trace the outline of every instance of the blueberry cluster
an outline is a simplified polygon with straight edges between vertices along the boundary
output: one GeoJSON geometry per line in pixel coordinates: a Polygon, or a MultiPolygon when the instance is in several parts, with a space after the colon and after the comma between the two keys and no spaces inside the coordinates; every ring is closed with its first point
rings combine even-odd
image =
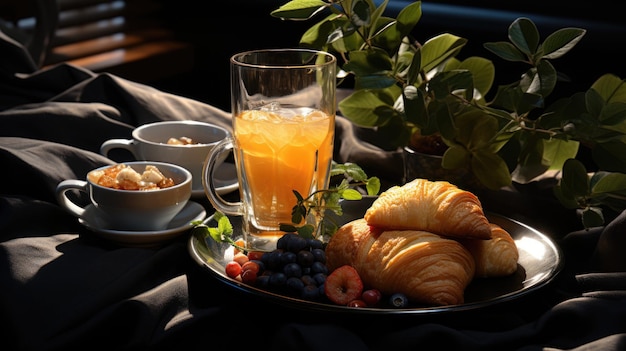
{"type": "Polygon", "coordinates": [[[255,285],[263,289],[311,301],[318,301],[325,298],[324,285],[328,272],[326,264],[326,257],[322,241],[315,239],[306,239],[295,233],[287,233],[278,240],[276,250],[264,253],[261,258],[261,267],[255,285]]]}

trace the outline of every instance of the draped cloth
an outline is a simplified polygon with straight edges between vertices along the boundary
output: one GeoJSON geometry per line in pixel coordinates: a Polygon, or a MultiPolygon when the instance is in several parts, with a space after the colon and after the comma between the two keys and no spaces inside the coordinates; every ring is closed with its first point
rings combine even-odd
{"type": "MultiPolygon", "coordinates": [[[[626,346],[626,242],[626,213],[619,214],[604,227],[583,230],[560,210],[539,216],[536,208],[521,201],[511,205],[508,212],[547,230],[564,254],[564,267],[550,284],[519,298],[478,310],[439,315],[377,316],[296,309],[241,292],[213,278],[189,257],[186,234],[159,247],[145,248],[121,246],[95,236],[57,204],[54,194],[56,184],[65,179],[81,179],[93,168],[118,162],[98,154],[101,143],[110,138],[129,138],[133,127],[153,121],[186,119],[204,121],[231,128],[229,113],[204,103],[168,93],[109,74],[97,74],[65,63],[46,70],[37,69],[21,46],[0,32],[0,161],[2,175],[0,183],[0,315],[3,320],[0,335],[3,350],[64,350],[72,347],[104,349],[223,349],[242,348],[285,350],[376,350],[446,348],[462,350],[617,350],[626,346]]],[[[356,163],[391,185],[401,180],[402,154],[381,150],[361,139],[359,130],[342,117],[337,117],[335,161],[356,163]]],[[[200,200],[210,213],[210,203],[200,200]]]]}

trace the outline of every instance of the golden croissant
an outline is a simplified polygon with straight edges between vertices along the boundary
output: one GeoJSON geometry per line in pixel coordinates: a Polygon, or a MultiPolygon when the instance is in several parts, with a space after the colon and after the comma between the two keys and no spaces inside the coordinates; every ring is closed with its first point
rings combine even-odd
{"type": "Polygon", "coordinates": [[[369,226],[363,218],[342,225],[331,238],[326,248],[327,264],[330,270],[346,264],[354,267],[358,272],[365,286],[378,289],[384,294],[403,293],[413,302],[433,306],[455,305],[464,303],[464,290],[474,277],[474,259],[469,251],[458,241],[445,238],[429,232],[412,230],[385,230],[369,226]]]}
{"type": "Polygon", "coordinates": [[[475,276],[483,278],[505,276],[512,274],[516,271],[519,257],[519,253],[515,241],[508,232],[498,225],[491,223],[492,238],[488,240],[464,239],[459,241],[473,254],[475,261],[475,276]]]}
{"type": "Polygon", "coordinates": [[[416,179],[402,186],[394,186],[379,195],[372,205],[366,212],[364,217],[369,225],[391,229],[407,229],[428,231],[436,234],[458,238],[465,238],[488,239],[492,236],[488,220],[485,216],[480,201],[473,193],[460,189],[447,181],[431,181],[423,179],[416,179]]]}

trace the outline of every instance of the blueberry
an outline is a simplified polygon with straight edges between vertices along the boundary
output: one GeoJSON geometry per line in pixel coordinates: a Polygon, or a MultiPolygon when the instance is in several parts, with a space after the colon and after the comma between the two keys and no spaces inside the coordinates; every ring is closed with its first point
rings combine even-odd
{"type": "Polygon", "coordinates": [[[306,248],[307,244],[307,240],[299,235],[296,235],[291,237],[287,243],[287,250],[296,253],[306,248]]]}
{"type": "Polygon", "coordinates": [[[325,252],[323,249],[319,248],[316,248],[311,251],[314,257],[315,261],[321,262],[322,263],[326,263],[326,257],[325,252]]]}
{"type": "Polygon", "coordinates": [[[326,282],[327,274],[320,272],[313,275],[313,279],[315,280],[317,286],[324,284],[325,280],[326,282]]]}
{"type": "Polygon", "coordinates": [[[312,252],[307,250],[300,250],[297,254],[297,262],[303,267],[311,267],[315,260],[312,252]]]}
{"type": "Polygon", "coordinates": [[[265,263],[261,260],[251,260],[251,261],[256,263],[259,267],[259,272],[261,272],[265,271],[265,263]]]}
{"type": "Polygon", "coordinates": [[[291,277],[295,277],[299,279],[302,275],[302,271],[300,265],[297,263],[289,263],[283,267],[283,272],[288,278],[291,277]]]}
{"type": "Polygon", "coordinates": [[[389,301],[391,307],[396,308],[406,308],[408,305],[408,301],[409,303],[407,296],[401,293],[395,293],[390,296],[389,301]]]}
{"type": "Polygon", "coordinates": [[[270,276],[268,275],[262,275],[258,276],[255,282],[255,284],[259,287],[263,288],[267,288],[269,285],[270,276]]]}
{"type": "Polygon", "coordinates": [[[282,272],[275,272],[270,275],[269,282],[270,286],[275,287],[281,287],[285,285],[287,280],[287,276],[282,272]]]}
{"type": "Polygon", "coordinates": [[[318,285],[316,281],[312,276],[308,275],[302,275],[301,280],[303,281],[305,285],[312,285],[316,286],[318,285]]]}
{"type": "Polygon", "coordinates": [[[318,286],[318,295],[321,300],[328,300],[325,291],[325,284],[321,284],[323,285],[318,286]]]}
{"type": "Polygon", "coordinates": [[[287,279],[286,284],[286,285],[288,289],[296,294],[300,294],[305,286],[305,284],[299,278],[295,277],[291,277],[287,279]]]}
{"type": "MultiPolygon", "coordinates": [[[[267,254],[266,264],[266,268],[275,270],[281,266],[281,261],[282,251],[278,250],[275,250],[267,254]]],[[[265,257],[266,255],[262,256],[265,257]]]]}
{"type": "Polygon", "coordinates": [[[314,285],[305,285],[301,293],[302,298],[309,301],[317,300],[319,297],[320,291],[318,287],[314,285]]]}
{"type": "Polygon", "coordinates": [[[317,261],[311,265],[311,272],[312,274],[321,273],[328,274],[328,268],[324,263],[317,261]]]}
{"type": "Polygon", "coordinates": [[[310,238],[308,239],[307,240],[307,247],[308,247],[312,250],[318,249],[322,249],[323,248],[323,244],[321,240],[310,238]]]}
{"type": "Polygon", "coordinates": [[[289,243],[293,238],[298,237],[299,237],[298,234],[294,233],[287,233],[280,237],[277,241],[277,249],[286,250],[288,250],[289,243]]]}
{"type": "Polygon", "coordinates": [[[293,263],[297,261],[297,256],[295,253],[288,251],[287,252],[283,252],[281,256],[280,257],[280,264],[283,266],[289,263],[293,263]]]}
{"type": "Polygon", "coordinates": [[[272,254],[271,252],[264,252],[261,257],[261,261],[265,264],[267,265],[269,261],[272,254]]]}

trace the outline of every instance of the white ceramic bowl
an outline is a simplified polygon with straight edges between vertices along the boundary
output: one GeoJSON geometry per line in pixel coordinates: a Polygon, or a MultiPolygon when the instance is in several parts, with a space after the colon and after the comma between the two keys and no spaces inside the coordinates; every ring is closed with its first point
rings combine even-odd
{"type": "MultiPolygon", "coordinates": [[[[154,165],[165,177],[170,178],[174,181],[174,186],[152,190],[121,190],[96,184],[87,178],[83,180],[71,179],[60,182],[56,189],[57,200],[69,213],[81,219],[88,205],[94,206],[103,220],[109,224],[110,229],[123,230],[146,231],[162,230],[167,227],[168,223],[181,211],[190,198],[192,189],[192,175],[188,170],[180,166],[168,163],[149,161],[137,161],[124,163],[139,173],[143,173],[147,165],[154,165]],[[90,200],[90,204],[81,204],[68,194],[74,189],[87,194],[90,200]]],[[[95,170],[104,170],[112,165],[101,167],[95,170]]]]}

